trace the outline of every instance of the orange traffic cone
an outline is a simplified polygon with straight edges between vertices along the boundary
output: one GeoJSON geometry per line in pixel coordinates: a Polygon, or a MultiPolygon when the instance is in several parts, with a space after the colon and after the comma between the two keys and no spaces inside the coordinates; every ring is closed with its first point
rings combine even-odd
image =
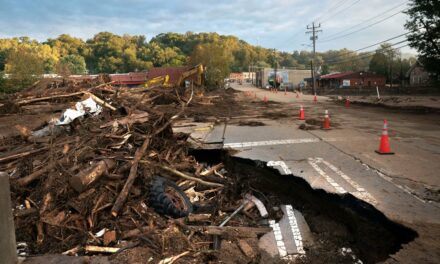
{"type": "Polygon", "coordinates": [[[303,106],[301,104],[300,109],[299,116],[299,120],[305,120],[305,115],[303,106]]]}
{"type": "Polygon", "coordinates": [[[322,129],[326,130],[330,130],[331,129],[330,126],[330,121],[329,117],[328,110],[325,110],[325,113],[323,125],[322,129]]]}
{"type": "Polygon", "coordinates": [[[347,97],[345,103],[345,107],[348,107],[346,108],[350,107],[350,101],[349,97],[347,97]]]}
{"type": "Polygon", "coordinates": [[[380,142],[379,150],[376,150],[377,153],[382,155],[386,155],[386,154],[390,155],[395,153],[393,152],[391,152],[389,141],[388,132],[388,125],[387,120],[384,120],[384,122],[382,134],[380,142]]]}
{"type": "Polygon", "coordinates": [[[267,103],[268,101],[267,96],[264,96],[264,100],[263,98],[264,103],[267,103]]]}
{"type": "Polygon", "coordinates": [[[313,101],[316,103],[317,101],[317,97],[316,93],[315,93],[313,101]]]}

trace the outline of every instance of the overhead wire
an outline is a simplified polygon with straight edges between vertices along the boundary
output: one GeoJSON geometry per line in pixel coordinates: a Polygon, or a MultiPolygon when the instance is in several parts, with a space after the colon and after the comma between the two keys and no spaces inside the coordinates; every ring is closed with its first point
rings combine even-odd
{"type": "MultiPolygon", "coordinates": [[[[347,10],[361,1],[362,0],[356,0],[355,2],[345,8],[344,8],[333,14],[331,15],[334,16],[343,12],[347,10]]],[[[321,23],[325,23],[323,22],[327,21],[332,18],[331,16],[325,19],[320,21],[321,23]]]]}
{"type": "Polygon", "coordinates": [[[330,35],[325,37],[323,40],[325,40],[333,37],[345,32],[349,30],[357,27],[370,21],[382,16],[383,15],[402,6],[403,5],[405,5],[409,2],[407,1],[404,2],[399,4],[379,14],[364,20],[363,21],[348,28],[344,30],[330,35]]]}
{"type": "Polygon", "coordinates": [[[402,10],[380,20],[374,23],[368,25],[359,29],[345,34],[340,36],[335,37],[328,39],[322,40],[319,42],[328,42],[337,39],[344,38],[348,36],[359,32],[369,28],[380,23],[389,19],[407,10],[408,9],[403,9],[405,10],[402,10]]]}
{"type": "MultiPolygon", "coordinates": [[[[344,59],[335,61],[324,61],[324,64],[327,65],[334,65],[351,61],[356,60],[367,58],[374,56],[376,54],[377,50],[373,51],[371,51],[366,53],[357,55],[353,58],[344,59]]],[[[404,40],[396,43],[395,43],[384,49],[382,50],[395,50],[400,49],[404,47],[409,46],[408,42],[404,45],[403,46],[392,49],[389,48],[406,42],[408,41],[406,40],[404,40]]]]}

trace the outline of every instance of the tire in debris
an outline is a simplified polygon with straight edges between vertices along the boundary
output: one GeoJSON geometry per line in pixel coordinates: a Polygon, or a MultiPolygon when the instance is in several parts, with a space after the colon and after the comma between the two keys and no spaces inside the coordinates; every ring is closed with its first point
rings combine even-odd
{"type": "Polygon", "coordinates": [[[149,198],[150,206],[154,208],[157,213],[170,216],[174,218],[178,218],[188,216],[193,210],[193,206],[188,198],[184,192],[174,183],[162,177],[157,176],[153,178],[149,198]]]}

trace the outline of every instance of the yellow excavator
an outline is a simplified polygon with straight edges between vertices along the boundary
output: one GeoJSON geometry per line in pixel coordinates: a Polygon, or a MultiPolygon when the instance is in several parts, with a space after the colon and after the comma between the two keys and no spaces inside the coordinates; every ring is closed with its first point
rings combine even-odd
{"type": "Polygon", "coordinates": [[[151,88],[157,86],[167,87],[171,87],[175,86],[177,87],[181,87],[184,81],[189,77],[196,75],[196,79],[194,83],[195,85],[200,86],[202,86],[204,69],[202,64],[198,64],[192,68],[182,73],[179,77],[179,78],[173,86],[173,84],[169,82],[170,78],[169,75],[164,75],[153,78],[149,80],[144,84],[144,88],[151,88]]]}
{"type": "Polygon", "coordinates": [[[151,79],[147,81],[144,85],[145,88],[149,88],[160,85],[161,86],[165,87],[169,87],[169,75],[163,75],[151,79]]]}
{"type": "Polygon", "coordinates": [[[187,78],[193,75],[196,75],[196,80],[194,84],[198,85],[196,86],[201,86],[202,84],[202,78],[204,71],[203,65],[201,64],[199,64],[195,66],[187,71],[183,72],[179,78],[179,79],[176,84],[176,86],[180,87],[185,80],[187,78]]]}

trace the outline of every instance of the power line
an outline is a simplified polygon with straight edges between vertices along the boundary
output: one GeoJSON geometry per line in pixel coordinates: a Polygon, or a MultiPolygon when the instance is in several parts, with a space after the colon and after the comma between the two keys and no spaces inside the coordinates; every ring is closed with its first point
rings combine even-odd
{"type": "Polygon", "coordinates": [[[344,54],[341,54],[334,57],[333,59],[340,57],[344,57],[343,56],[350,53],[351,52],[356,52],[360,51],[376,46],[387,42],[401,37],[406,35],[410,33],[411,32],[405,32],[407,33],[400,34],[398,35],[385,40],[372,44],[362,48],[357,49],[352,51],[348,51],[344,54]]]}
{"type": "MultiPolygon", "coordinates": [[[[334,16],[343,12],[347,10],[361,1],[362,0],[358,0],[356,1],[350,5],[345,8],[340,10],[332,15],[333,16],[334,16]]],[[[329,17],[328,18],[321,21],[321,23],[322,23],[329,20],[331,17],[331,16],[329,17]]]]}
{"type": "Polygon", "coordinates": [[[359,29],[345,34],[340,36],[328,39],[319,42],[328,42],[337,39],[343,38],[356,33],[364,30],[378,24],[391,18],[407,10],[408,9],[403,9],[405,10],[402,10],[389,16],[374,23],[366,26],[359,29]]]}
{"type": "Polygon", "coordinates": [[[343,5],[341,3],[346,1],[348,0],[342,0],[340,1],[335,4],[331,5],[325,10],[318,15],[312,22],[317,22],[317,20],[329,14],[327,12],[334,8],[338,8],[338,7],[343,5]],[[340,4],[342,5],[339,5],[340,4]]]}
{"type": "Polygon", "coordinates": [[[347,31],[372,20],[382,16],[383,15],[403,5],[407,4],[408,1],[403,2],[405,3],[401,3],[396,6],[393,7],[375,16],[371,17],[368,19],[364,20],[361,22],[346,29],[342,31],[338,32],[334,34],[332,34],[323,39],[324,41],[327,39],[331,38],[347,31]]]}
{"type": "MultiPolygon", "coordinates": [[[[334,65],[343,63],[355,60],[363,59],[371,57],[375,55],[376,53],[376,51],[371,51],[361,55],[357,55],[356,57],[352,58],[335,61],[325,61],[324,64],[329,65],[334,65]]],[[[405,45],[392,49],[386,48],[381,50],[388,50],[392,51],[393,50],[397,50],[407,46],[409,46],[409,44],[405,44],[405,45]]],[[[390,45],[390,47],[401,44],[407,41],[408,40],[404,40],[390,45]]]]}

